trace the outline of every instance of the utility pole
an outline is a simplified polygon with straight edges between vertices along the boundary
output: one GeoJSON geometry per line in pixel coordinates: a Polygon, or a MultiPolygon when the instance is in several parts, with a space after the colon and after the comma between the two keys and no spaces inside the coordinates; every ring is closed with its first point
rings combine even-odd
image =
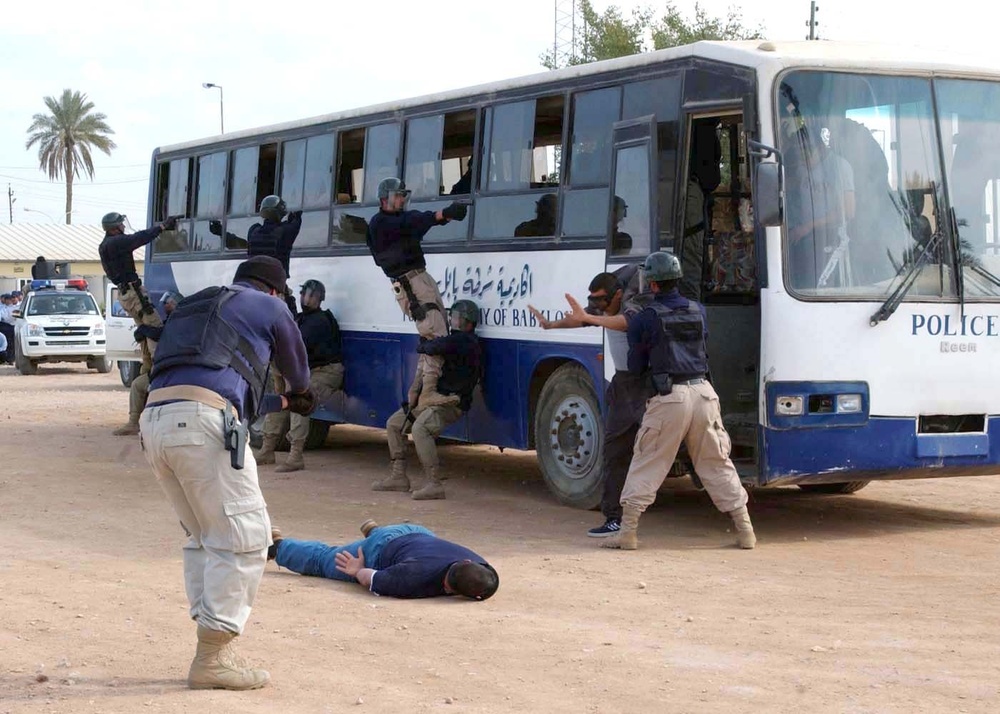
{"type": "Polygon", "coordinates": [[[809,27],[809,33],[806,37],[807,40],[815,40],[819,39],[816,32],[816,29],[819,23],[816,19],[816,14],[818,13],[819,9],[815,0],[812,0],[810,4],[810,18],[806,23],[807,27],[809,27]]]}
{"type": "Polygon", "coordinates": [[[13,195],[13,192],[10,184],[8,184],[8,194],[9,216],[9,223],[12,224],[13,222],[13,205],[16,200],[13,195]]]}

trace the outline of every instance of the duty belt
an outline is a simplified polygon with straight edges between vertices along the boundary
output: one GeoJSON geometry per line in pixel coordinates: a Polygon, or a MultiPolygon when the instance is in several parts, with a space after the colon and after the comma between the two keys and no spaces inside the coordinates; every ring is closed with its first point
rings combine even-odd
{"type": "Polygon", "coordinates": [[[703,383],[706,381],[705,378],[694,378],[686,380],[678,381],[673,381],[673,385],[695,385],[703,383]]]}
{"type": "Polygon", "coordinates": [[[192,385],[178,385],[151,390],[147,397],[147,403],[153,406],[162,402],[185,401],[197,402],[222,411],[227,411],[227,406],[230,413],[238,419],[239,415],[235,407],[227,400],[217,393],[206,388],[192,385]]]}

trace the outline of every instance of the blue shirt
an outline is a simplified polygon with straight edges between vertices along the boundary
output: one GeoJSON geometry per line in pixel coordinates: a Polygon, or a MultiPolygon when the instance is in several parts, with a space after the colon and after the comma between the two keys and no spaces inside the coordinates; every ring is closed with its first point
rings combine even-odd
{"type": "MultiPolygon", "coordinates": [[[[658,345],[662,335],[660,320],[652,309],[647,308],[636,314],[626,314],[628,329],[627,333],[629,346],[628,361],[628,371],[638,374],[644,372],[649,366],[649,356],[653,348],[658,345]]],[[[659,293],[655,295],[655,301],[671,309],[685,309],[693,302],[684,297],[675,288],[667,293],[659,293]]],[[[707,317],[703,304],[695,303],[700,308],[705,325],[704,339],[708,338],[707,317]]]]}
{"type": "MultiPolygon", "coordinates": [[[[309,371],[305,349],[299,329],[283,300],[272,296],[243,283],[236,283],[248,287],[222,305],[221,316],[242,336],[247,339],[260,361],[265,365],[273,360],[286,382],[288,392],[301,392],[309,387],[309,371]]],[[[230,400],[243,418],[247,417],[245,410],[249,385],[232,367],[219,370],[198,366],[184,366],[170,369],[151,379],[150,390],[171,386],[192,385],[207,388],[230,400]]],[[[276,411],[280,409],[271,401],[260,411],[276,411]]]]}
{"type": "Polygon", "coordinates": [[[454,563],[468,560],[474,563],[488,565],[484,558],[467,548],[440,538],[420,533],[414,533],[395,538],[384,546],[379,557],[379,562],[373,565],[377,570],[373,577],[370,589],[372,593],[400,598],[421,598],[448,595],[444,587],[444,580],[448,570],[454,563]]]}

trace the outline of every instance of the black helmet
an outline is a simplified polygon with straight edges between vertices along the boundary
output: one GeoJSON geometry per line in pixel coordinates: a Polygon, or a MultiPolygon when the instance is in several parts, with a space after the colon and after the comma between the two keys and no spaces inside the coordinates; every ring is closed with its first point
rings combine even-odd
{"type": "Polygon", "coordinates": [[[259,210],[259,215],[266,220],[270,220],[280,222],[287,212],[285,203],[278,195],[268,195],[261,202],[259,210]]]}
{"type": "Polygon", "coordinates": [[[117,226],[123,225],[126,217],[122,214],[115,212],[111,212],[104,215],[101,220],[102,228],[107,231],[117,226]]]}
{"type": "Polygon", "coordinates": [[[389,177],[380,181],[377,190],[379,201],[387,199],[394,193],[402,193],[409,197],[410,191],[406,189],[405,184],[402,180],[394,177],[389,177]]]}
{"type": "Polygon", "coordinates": [[[649,255],[645,261],[643,267],[645,279],[649,281],[658,281],[676,280],[682,278],[682,271],[680,263],[677,257],[671,253],[660,251],[649,255]]]}
{"type": "Polygon", "coordinates": [[[479,308],[473,301],[465,299],[455,301],[450,310],[450,315],[457,315],[474,326],[477,326],[479,321],[479,308]]]}
{"type": "Polygon", "coordinates": [[[238,267],[233,282],[239,282],[244,280],[253,279],[275,290],[283,295],[286,289],[286,276],[284,268],[280,261],[270,256],[257,255],[242,262],[238,267]]]}
{"type": "Polygon", "coordinates": [[[301,286],[300,294],[310,291],[318,296],[320,304],[325,298],[325,287],[323,283],[314,279],[309,279],[303,284],[301,286]]]}

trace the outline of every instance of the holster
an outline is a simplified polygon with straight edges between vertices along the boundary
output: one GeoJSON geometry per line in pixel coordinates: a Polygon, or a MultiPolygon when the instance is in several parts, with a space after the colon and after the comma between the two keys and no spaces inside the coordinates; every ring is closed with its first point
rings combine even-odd
{"type": "Polygon", "coordinates": [[[396,280],[406,295],[409,307],[410,315],[415,322],[420,322],[426,319],[428,309],[438,309],[438,306],[434,303],[421,304],[417,298],[413,290],[409,280],[406,276],[400,276],[396,280]]]}
{"type": "Polygon", "coordinates": [[[247,441],[247,428],[235,415],[231,402],[226,399],[226,407],[223,411],[224,423],[223,437],[226,450],[230,452],[231,468],[241,471],[244,467],[245,448],[247,441]]]}
{"type": "Polygon", "coordinates": [[[651,374],[650,378],[654,389],[659,396],[665,396],[671,394],[673,385],[671,376],[666,373],[662,373],[658,374],[651,374]]]}
{"type": "Polygon", "coordinates": [[[128,282],[125,286],[136,294],[140,302],[142,314],[155,314],[156,310],[152,303],[149,299],[147,294],[141,289],[141,282],[128,282]]]}

